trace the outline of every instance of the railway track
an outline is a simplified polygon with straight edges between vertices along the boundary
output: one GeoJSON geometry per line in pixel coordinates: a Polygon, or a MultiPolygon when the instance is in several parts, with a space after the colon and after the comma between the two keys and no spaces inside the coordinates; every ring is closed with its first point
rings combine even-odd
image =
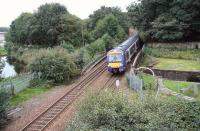
{"type": "MultiPolygon", "coordinates": [[[[88,85],[94,82],[106,69],[107,64],[106,66],[105,55],[103,58],[95,63],[92,69],[84,75],[84,77],[70,90],[63,96],[59,99],[47,109],[36,117],[22,129],[20,130],[23,131],[41,131],[43,130],[50,125],[50,123],[66,109],[70,105],[77,99],[77,97],[81,95],[84,90],[87,86],[88,85]]],[[[121,78],[121,76],[117,76],[111,75],[107,81],[105,83],[101,89],[101,90],[103,89],[112,87],[115,83],[116,80],[121,78]]],[[[116,87],[114,87],[113,90],[116,90],[116,87]]]]}
{"type": "Polygon", "coordinates": [[[41,131],[45,129],[50,123],[70,105],[71,105],[78,96],[83,92],[87,85],[91,83],[99,77],[106,69],[106,62],[103,58],[102,61],[96,66],[98,67],[92,70],[92,71],[88,73],[82,78],[78,84],[77,84],[69,91],[63,96],[59,99],[47,109],[43,112],[40,114],[23,128],[21,131],[41,131]]]}

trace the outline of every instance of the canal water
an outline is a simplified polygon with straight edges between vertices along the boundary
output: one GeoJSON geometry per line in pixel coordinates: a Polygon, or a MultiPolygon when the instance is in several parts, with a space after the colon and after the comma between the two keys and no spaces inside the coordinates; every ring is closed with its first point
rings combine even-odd
{"type": "MultiPolygon", "coordinates": [[[[3,78],[12,77],[17,75],[17,71],[16,73],[14,65],[11,65],[8,61],[7,57],[5,56],[1,57],[0,58],[0,77],[3,78]]],[[[0,47],[4,47],[5,42],[4,39],[4,35],[1,34],[0,37],[0,47]]]]}
{"type": "Polygon", "coordinates": [[[0,77],[3,78],[13,77],[17,75],[17,71],[16,73],[14,65],[11,65],[8,61],[6,56],[0,58],[2,68],[1,69],[0,77]]]}

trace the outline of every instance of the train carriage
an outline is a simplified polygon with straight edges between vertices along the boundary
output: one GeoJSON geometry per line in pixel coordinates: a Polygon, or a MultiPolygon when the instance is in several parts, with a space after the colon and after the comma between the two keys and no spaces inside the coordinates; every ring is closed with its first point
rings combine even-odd
{"type": "Polygon", "coordinates": [[[131,36],[125,41],[113,49],[108,52],[107,54],[108,70],[108,71],[112,73],[125,72],[127,67],[127,65],[131,60],[131,59],[136,53],[140,47],[140,40],[139,35],[137,32],[131,36]]]}

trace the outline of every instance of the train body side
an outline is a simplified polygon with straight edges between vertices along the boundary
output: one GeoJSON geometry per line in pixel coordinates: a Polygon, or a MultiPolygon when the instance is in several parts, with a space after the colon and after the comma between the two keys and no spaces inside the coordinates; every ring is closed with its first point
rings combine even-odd
{"type": "Polygon", "coordinates": [[[127,64],[131,61],[131,59],[136,53],[140,47],[140,41],[138,33],[136,33],[136,34],[130,37],[125,41],[113,49],[108,52],[107,54],[108,70],[110,73],[114,73],[125,72],[127,68],[127,64]]]}

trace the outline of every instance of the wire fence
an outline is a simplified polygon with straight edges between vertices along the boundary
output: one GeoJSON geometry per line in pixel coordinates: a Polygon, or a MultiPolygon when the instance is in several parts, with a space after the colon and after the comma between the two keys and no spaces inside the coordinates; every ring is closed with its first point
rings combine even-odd
{"type": "Polygon", "coordinates": [[[15,77],[7,78],[1,81],[0,84],[0,89],[3,90],[4,90],[10,94],[13,95],[21,91],[30,86],[30,82],[33,78],[33,75],[29,73],[25,74],[21,74],[15,77]]]}

